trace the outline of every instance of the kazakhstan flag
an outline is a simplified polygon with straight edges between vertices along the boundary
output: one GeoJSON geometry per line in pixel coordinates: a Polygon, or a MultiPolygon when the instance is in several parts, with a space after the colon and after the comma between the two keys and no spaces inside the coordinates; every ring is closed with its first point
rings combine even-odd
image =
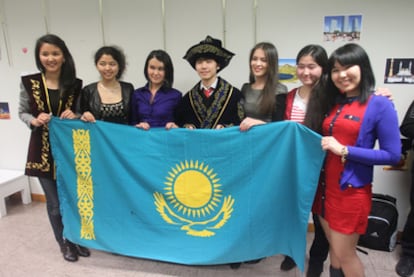
{"type": "Polygon", "coordinates": [[[223,264],[251,260],[282,253],[291,256],[303,272],[306,253],[306,235],[309,215],[324,157],[320,144],[321,137],[300,124],[287,121],[257,126],[247,132],[240,132],[237,126],[220,130],[154,129],[147,131],[128,126],[103,122],[87,123],[76,120],[61,120],[54,117],[49,125],[51,145],[57,168],[58,188],[64,225],[64,236],[73,242],[95,249],[131,256],[192,265],[223,264]]]}

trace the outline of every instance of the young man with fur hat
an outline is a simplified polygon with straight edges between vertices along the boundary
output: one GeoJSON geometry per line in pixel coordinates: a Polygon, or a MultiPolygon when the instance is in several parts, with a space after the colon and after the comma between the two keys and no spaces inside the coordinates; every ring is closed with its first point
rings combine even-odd
{"type": "Polygon", "coordinates": [[[187,52],[184,57],[197,72],[201,80],[186,94],[185,94],[177,108],[176,115],[176,123],[180,126],[193,129],[199,128],[206,129],[220,129],[229,126],[239,125],[244,116],[244,112],[240,102],[242,97],[241,92],[225,80],[218,76],[217,73],[224,69],[229,63],[234,54],[222,47],[221,41],[207,35],[206,39],[191,47],[187,52]]]}

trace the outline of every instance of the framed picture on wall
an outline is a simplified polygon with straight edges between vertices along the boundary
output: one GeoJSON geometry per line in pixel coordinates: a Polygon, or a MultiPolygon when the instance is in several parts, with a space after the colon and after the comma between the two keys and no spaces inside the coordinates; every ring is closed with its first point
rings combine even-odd
{"type": "Polygon", "coordinates": [[[299,82],[296,73],[296,59],[292,58],[282,58],[280,59],[279,60],[279,80],[284,83],[295,83],[299,82]]]}
{"type": "Polygon", "coordinates": [[[413,66],[414,58],[388,58],[386,61],[385,74],[384,79],[384,83],[407,84],[414,84],[414,76],[413,71],[414,73],[413,66]]]}
{"type": "Polygon", "coordinates": [[[335,16],[324,16],[324,22],[323,41],[330,42],[340,42],[359,41],[361,36],[362,22],[362,15],[339,15],[335,16]]]}
{"type": "Polygon", "coordinates": [[[0,119],[10,119],[10,115],[9,106],[7,102],[0,102],[0,119]]]}

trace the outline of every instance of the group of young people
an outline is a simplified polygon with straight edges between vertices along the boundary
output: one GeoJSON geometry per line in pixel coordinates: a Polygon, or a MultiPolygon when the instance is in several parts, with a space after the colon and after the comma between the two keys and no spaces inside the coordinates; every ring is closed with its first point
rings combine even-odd
{"type": "MultiPolygon", "coordinates": [[[[327,153],[312,211],[315,227],[315,237],[311,248],[307,276],[320,276],[323,270],[323,263],[330,252],[330,276],[364,276],[364,268],[356,252],[359,235],[365,233],[371,205],[373,166],[381,164],[395,164],[400,161],[401,153],[399,129],[397,115],[392,102],[386,97],[374,93],[375,81],[369,58],[362,47],[356,44],[347,44],[336,49],[329,57],[320,45],[309,45],[300,50],[297,56],[297,75],[302,85],[289,92],[278,80],[278,54],[275,46],[267,42],[257,43],[251,51],[249,59],[250,74],[249,82],[243,85],[241,91],[218,75],[230,62],[234,54],[223,47],[221,41],[210,36],[189,48],[184,57],[199,75],[200,81],[184,95],[173,87],[174,75],[173,64],[169,55],[163,50],[151,51],[145,63],[144,72],[147,82],[145,86],[134,90],[133,85],[120,80],[125,68],[125,56],[119,48],[112,46],[103,46],[95,53],[95,65],[101,76],[100,80],[82,88],[82,81],[76,78],[75,66],[72,57],[63,40],[55,35],[49,34],[38,39],[35,52],[36,63],[40,73],[22,77],[19,112],[20,117],[32,130],[25,174],[39,177],[40,183],[45,192],[48,213],[52,227],[65,259],[69,261],[76,261],[79,256],[89,256],[88,249],[65,240],[62,234],[63,227],[59,208],[53,159],[50,149],[48,133],[48,122],[52,116],[93,122],[99,120],[132,125],[145,130],[153,127],[198,129],[203,128],[218,129],[239,125],[240,131],[245,132],[255,126],[275,121],[290,120],[303,124],[322,135],[321,146],[327,153]],[[378,139],[380,148],[373,149],[378,139]]],[[[296,265],[289,256],[281,264],[282,271],[291,269],[296,265]]],[[[234,268],[240,267],[238,263],[230,265],[234,268]]]]}

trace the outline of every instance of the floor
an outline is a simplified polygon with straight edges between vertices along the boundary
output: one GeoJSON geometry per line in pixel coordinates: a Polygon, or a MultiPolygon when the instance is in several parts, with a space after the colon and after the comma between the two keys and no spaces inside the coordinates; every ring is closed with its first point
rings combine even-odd
{"type": "MultiPolygon", "coordinates": [[[[90,258],[81,258],[78,262],[72,263],[64,261],[54,240],[51,228],[48,221],[45,202],[33,202],[28,205],[23,205],[15,195],[7,199],[7,216],[0,218],[0,277],[40,276],[44,277],[77,276],[101,277],[110,276],[178,276],[191,277],[196,276],[203,277],[212,276],[216,277],[225,276],[285,276],[290,277],[303,276],[297,268],[288,272],[284,272],[278,269],[283,258],[281,255],[270,257],[257,264],[252,265],[244,264],[237,270],[233,270],[228,266],[186,266],[148,260],[132,258],[94,250],[90,258]]],[[[370,250],[368,255],[359,253],[366,270],[366,277],[384,277],[397,276],[394,270],[400,251],[399,245],[392,253],[370,250]]],[[[322,277],[328,277],[328,262],[327,262],[322,277]]],[[[312,233],[308,233],[308,242],[312,241],[312,233]]]]}

